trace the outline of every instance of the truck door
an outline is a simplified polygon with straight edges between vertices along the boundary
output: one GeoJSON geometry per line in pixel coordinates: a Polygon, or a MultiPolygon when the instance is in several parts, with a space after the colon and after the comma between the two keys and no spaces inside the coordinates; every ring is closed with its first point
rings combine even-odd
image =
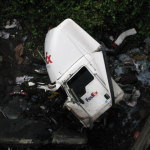
{"type": "MultiPolygon", "coordinates": [[[[81,108],[80,108],[77,110],[84,109],[89,116],[93,121],[97,119],[97,117],[105,111],[106,111],[106,106],[109,105],[108,108],[111,106],[111,97],[109,92],[104,85],[100,82],[98,78],[89,71],[86,67],[82,67],[67,83],[72,92],[73,95],[77,98],[81,108]]],[[[79,111],[77,112],[74,111],[78,117],[83,119],[79,111]]],[[[73,105],[71,105],[73,111],[73,105]]]]}

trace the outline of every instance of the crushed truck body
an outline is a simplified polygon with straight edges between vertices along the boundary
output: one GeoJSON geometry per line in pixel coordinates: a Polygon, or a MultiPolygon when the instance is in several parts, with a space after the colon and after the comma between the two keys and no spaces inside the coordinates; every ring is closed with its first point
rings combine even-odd
{"type": "Polygon", "coordinates": [[[46,66],[51,83],[48,88],[52,91],[56,91],[60,88],[64,89],[65,93],[67,94],[67,98],[64,104],[65,107],[75,115],[84,126],[88,128],[92,128],[94,121],[99,117],[113,105],[123,99],[124,93],[114,80],[110,76],[106,58],[105,52],[102,51],[102,46],[95,40],[85,31],[71,19],[67,19],[56,27],[52,29],[47,33],[45,41],[45,50],[46,66]]]}

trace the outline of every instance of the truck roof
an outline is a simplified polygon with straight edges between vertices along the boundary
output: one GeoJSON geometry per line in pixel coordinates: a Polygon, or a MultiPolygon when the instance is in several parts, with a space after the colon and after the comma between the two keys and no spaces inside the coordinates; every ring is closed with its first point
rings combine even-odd
{"type": "Polygon", "coordinates": [[[92,53],[101,45],[95,40],[85,31],[71,19],[66,19],[60,24],[56,27],[52,29],[47,33],[45,41],[45,56],[47,60],[47,68],[50,79],[52,83],[59,79],[69,68],[83,56],[89,53],[92,53]]]}

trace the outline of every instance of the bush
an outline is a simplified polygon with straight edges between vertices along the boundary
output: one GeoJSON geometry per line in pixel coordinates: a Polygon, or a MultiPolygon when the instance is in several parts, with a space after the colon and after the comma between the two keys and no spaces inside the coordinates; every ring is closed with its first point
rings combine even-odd
{"type": "Polygon", "coordinates": [[[49,26],[55,26],[67,18],[72,18],[76,22],[89,33],[93,36],[98,40],[99,40],[101,36],[105,33],[116,35],[121,32],[127,29],[134,27],[138,30],[139,36],[141,38],[150,35],[150,28],[149,24],[150,14],[150,1],[148,0],[89,0],[76,0],[78,1],[70,0],[62,0],[61,2],[58,0],[48,0],[50,1],[44,0],[16,0],[14,1],[8,0],[3,2],[3,5],[1,5],[1,11],[0,15],[1,23],[5,22],[9,19],[15,18],[21,21],[25,33],[31,34],[32,40],[36,42],[35,46],[43,44],[44,42],[45,35],[49,26]]]}

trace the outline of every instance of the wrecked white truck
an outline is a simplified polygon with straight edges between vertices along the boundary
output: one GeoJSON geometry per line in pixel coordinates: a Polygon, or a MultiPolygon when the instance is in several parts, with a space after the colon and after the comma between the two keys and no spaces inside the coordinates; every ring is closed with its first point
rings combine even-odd
{"type": "Polygon", "coordinates": [[[54,91],[58,90],[59,88],[63,88],[67,95],[67,98],[64,104],[65,107],[75,115],[86,128],[92,128],[93,122],[113,105],[123,99],[124,92],[122,90],[110,76],[106,58],[105,52],[102,51],[102,46],[95,40],[85,31],[71,19],[67,19],[56,27],[52,29],[47,33],[45,41],[45,51],[46,65],[51,84],[49,84],[49,90],[54,91]]]}

